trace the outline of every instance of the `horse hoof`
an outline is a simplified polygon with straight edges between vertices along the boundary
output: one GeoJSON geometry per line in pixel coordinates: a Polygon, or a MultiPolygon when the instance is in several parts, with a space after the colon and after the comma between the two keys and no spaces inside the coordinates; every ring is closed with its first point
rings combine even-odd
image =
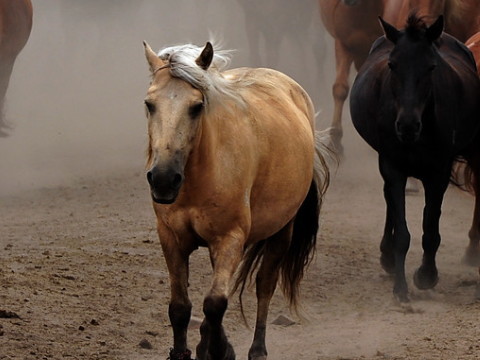
{"type": "Polygon", "coordinates": [[[414,275],[414,283],[417,288],[421,290],[425,290],[434,288],[437,284],[439,279],[438,275],[438,271],[434,268],[433,270],[426,270],[422,265],[421,267],[417,269],[414,275]]]}
{"type": "Polygon", "coordinates": [[[480,247],[468,247],[465,252],[465,254],[463,258],[463,263],[469,266],[478,267],[480,266],[480,247]]]}
{"type": "Polygon", "coordinates": [[[393,256],[389,256],[385,254],[382,253],[380,258],[380,262],[382,267],[385,272],[391,275],[393,275],[395,272],[395,262],[393,256]]]}
{"type": "Polygon", "coordinates": [[[394,293],[395,299],[397,301],[400,303],[409,303],[410,301],[410,300],[407,293],[394,293]]]}

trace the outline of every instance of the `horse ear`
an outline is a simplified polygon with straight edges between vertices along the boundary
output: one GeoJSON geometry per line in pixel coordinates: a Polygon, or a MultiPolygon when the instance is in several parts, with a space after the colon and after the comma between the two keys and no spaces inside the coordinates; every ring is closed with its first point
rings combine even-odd
{"type": "Polygon", "coordinates": [[[433,42],[437,40],[441,35],[444,29],[444,19],[443,15],[440,15],[437,19],[431,26],[427,28],[426,32],[426,36],[429,41],[433,42]]]}
{"type": "Polygon", "coordinates": [[[385,35],[387,39],[391,41],[392,43],[396,44],[400,36],[400,31],[395,28],[395,27],[383,20],[383,18],[379,16],[379,20],[382,27],[385,35]]]}
{"type": "Polygon", "coordinates": [[[207,70],[211,64],[211,63],[213,59],[214,52],[212,44],[209,42],[207,42],[205,47],[200,55],[196,60],[196,64],[204,70],[207,70]]]}
{"type": "Polygon", "coordinates": [[[152,73],[160,67],[164,65],[164,61],[160,59],[156,53],[152,50],[148,43],[144,41],[145,54],[150,70],[152,73]]]}

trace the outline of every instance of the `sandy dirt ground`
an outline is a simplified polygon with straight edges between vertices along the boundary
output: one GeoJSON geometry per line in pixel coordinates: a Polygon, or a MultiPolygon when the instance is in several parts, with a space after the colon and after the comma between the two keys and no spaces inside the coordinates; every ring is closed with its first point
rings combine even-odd
{"type": "MultiPolygon", "coordinates": [[[[172,342],[167,310],[169,292],[167,271],[155,230],[155,222],[140,159],[138,168],[132,167],[95,177],[80,178],[64,186],[38,189],[0,197],[0,359],[165,359],[172,342]]],[[[480,353],[479,303],[473,299],[479,271],[462,265],[461,260],[466,245],[473,204],[471,196],[451,187],[446,194],[441,225],[443,240],[437,258],[441,281],[433,291],[415,290],[411,278],[421,259],[421,215],[423,203],[422,194],[408,197],[407,206],[412,242],[407,261],[407,274],[411,291],[411,303],[401,306],[392,297],[392,281],[380,268],[378,251],[384,216],[382,185],[376,165],[376,157],[347,126],[347,157],[333,176],[323,209],[317,255],[302,284],[303,320],[290,313],[280,293],[275,294],[270,313],[270,323],[282,314],[294,321],[290,326],[269,324],[267,345],[270,359],[286,360],[301,359],[479,359],[480,353]]],[[[202,299],[211,281],[207,251],[201,248],[191,258],[190,294],[194,305],[193,315],[200,319],[202,299]]],[[[245,359],[253,333],[241,323],[238,300],[233,297],[226,315],[225,324],[228,335],[236,350],[238,359],[245,359]]],[[[252,326],[254,318],[254,294],[248,291],[245,297],[247,318],[252,326]]],[[[192,324],[189,343],[193,350],[198,340],[198,325],[192,324]]]]}

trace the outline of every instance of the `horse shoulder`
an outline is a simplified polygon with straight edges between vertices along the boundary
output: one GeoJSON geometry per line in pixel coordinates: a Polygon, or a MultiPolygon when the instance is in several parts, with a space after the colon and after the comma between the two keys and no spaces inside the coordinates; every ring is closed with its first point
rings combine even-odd
{"type": "Polygon", "coordinates": [[[375,149],[379,149],[378,126],[384,116],[383,111],[388,104],[383,103],[386,101],[385,93],[389,91],[385,85],[387,77],[387,67],[388,55],[390,51],[390,46],[386,39],[382,37],[377,40],[372,48],[369,56],[357,75],[353,84],[350,96],[350,109],[354,126],[358,132],[364,139],[368,143],[375,149]]]}

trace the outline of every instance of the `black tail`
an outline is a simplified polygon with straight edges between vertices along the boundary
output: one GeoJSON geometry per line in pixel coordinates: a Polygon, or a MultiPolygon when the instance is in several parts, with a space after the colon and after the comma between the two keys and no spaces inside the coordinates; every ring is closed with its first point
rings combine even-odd
{"type": "Polygon", "coordinates": [[[319,227],[320,203],[318,188],[316,182],[312,181],[309,191],[296,216],[294,223],[292,239],[288,252],[286,254],[281,266],[281,286],[282,290],[292,307],[296,309],[297,305],[299,285],[304,275],[306,269],[312,260],[315,253],[317,235],[319,227]]]}
{"type": "MultiPolygon", "coordinates": [[[[280,266],[280,275],[281,279],[280,286],[291,307],[295,310],[297,309],[299,288],[300,283],[304,275],[306,269],[313,258],[315,251],[317,234],[319,227],[319,218],[321,202],[319,196],[319,191],[316,182],[312,181],[309,191],[298,211],[294,221],[292,238],[288,249],[284,257],[280,266]]],[[[261,262],[265,249],[266,240],[254,244],[247,249],[236,280],[232,293],[240,287],[240,305],[243,318],[246,322],[243,310],[242,295],[247,283],[252,281],[253,274],[261,262]]]]}

